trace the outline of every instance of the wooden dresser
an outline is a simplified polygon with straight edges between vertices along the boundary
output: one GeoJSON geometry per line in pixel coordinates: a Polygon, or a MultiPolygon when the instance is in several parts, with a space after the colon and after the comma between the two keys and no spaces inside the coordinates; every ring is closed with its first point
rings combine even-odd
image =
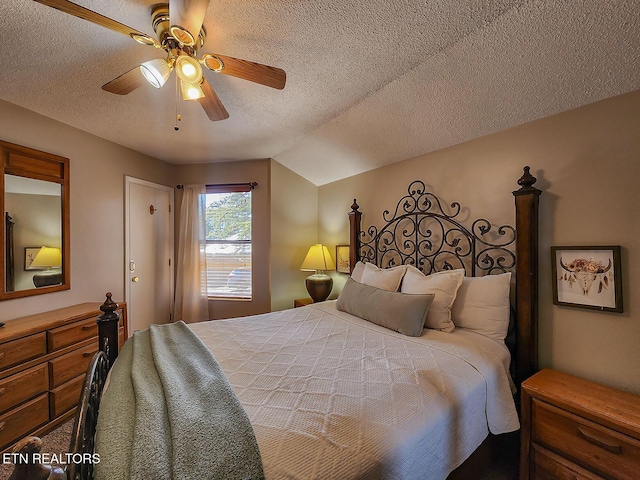
{"type": "MultiPolygon", "coordinates": [[[[43,313],[5,321],[5,327],[0,327],[0,451],[5,451],[15,442],[28,435],[41,436],[74,416],[86,370],[94,353],[98,350],[98,331],[96,319],[102,313],[99,309],[101,302],[76,305],[43,313]]],[[[121,345],[127,337],[126,306],[122,303],[117,311],[120,315],[119,341],[121,345]]]]}
{"type": "Polygon", "coordinates": [[[520,479],[640,479],[640,397],[610,388],[557,371],[544,369],[522,383],[522,414],[520,479]]]}

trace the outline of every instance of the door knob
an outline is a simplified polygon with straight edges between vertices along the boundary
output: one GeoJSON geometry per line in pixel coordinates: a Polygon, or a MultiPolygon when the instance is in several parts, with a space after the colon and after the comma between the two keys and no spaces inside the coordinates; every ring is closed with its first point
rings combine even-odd
{"type": "Polygon", "coordinates": [[[133,277],[132,279],[132,283],[133,281],[134,283],[139,281],[139,277],[133,277]]]}

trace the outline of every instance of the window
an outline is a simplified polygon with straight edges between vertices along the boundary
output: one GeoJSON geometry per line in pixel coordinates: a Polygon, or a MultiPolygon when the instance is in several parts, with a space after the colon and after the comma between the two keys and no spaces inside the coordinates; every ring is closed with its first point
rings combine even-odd
{"type": "Polygon", "coordinates": [[[224,186],[208,186],[206,196],[206,232],[207,288],[209,297],[246,299],[252,299],[252,266],[251,221],[252,217],[251,208],[251,187],[247,185],[242,187],[224,186]]]}

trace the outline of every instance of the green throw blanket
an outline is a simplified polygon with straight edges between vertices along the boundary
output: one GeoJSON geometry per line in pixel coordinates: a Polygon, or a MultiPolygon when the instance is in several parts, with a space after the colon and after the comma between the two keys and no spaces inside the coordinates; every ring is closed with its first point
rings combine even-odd
{"type": "Polygon", "coordinates": [[[215,359],[201,341],[183,322],[165,325],[152,325],[149,330],[136,332],[125,344],[111,371],[109,384],[100,406],[95,452],[100,455],[100,463],[95,465],[95,478],[99,480],[140,479],[148,480],[177,479],[263,479],[264,475],[256,440],[247,416],[215,359]]]}

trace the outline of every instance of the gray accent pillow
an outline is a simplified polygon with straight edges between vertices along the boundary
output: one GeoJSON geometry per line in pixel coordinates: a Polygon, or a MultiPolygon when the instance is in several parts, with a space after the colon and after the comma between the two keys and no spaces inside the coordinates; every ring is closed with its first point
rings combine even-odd
{"type": "Polygon", "coordinates": [[[356,282],[353,278],[348,278],[337,300],[336,305],[338,309],[408,336],[421,336],[422,334],[428,309],[435,297],[433,294],[407,294],[385,290],[356,282]]]}

